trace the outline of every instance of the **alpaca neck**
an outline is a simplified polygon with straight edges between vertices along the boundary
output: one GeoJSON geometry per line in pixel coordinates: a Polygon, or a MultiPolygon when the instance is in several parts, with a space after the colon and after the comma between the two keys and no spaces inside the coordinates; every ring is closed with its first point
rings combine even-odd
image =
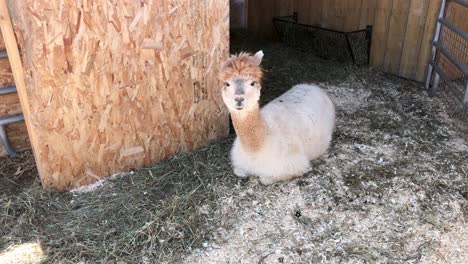
{"type": "Polygon", "coordinates": [[[234,128],[242,146],[246,151],[253,152],[257,152],[262,146],[264,142],[266,133],[266,128],[265,123],[261,115],[259,105],[257,107],[251,110],[244,110],[236,112],[236,111],[231,112],[232,119],[234,128]]]}

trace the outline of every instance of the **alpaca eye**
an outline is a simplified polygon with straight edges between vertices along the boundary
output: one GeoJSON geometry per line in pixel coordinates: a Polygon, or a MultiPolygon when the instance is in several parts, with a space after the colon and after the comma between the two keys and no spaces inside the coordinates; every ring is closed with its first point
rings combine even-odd
{"type": "Polygon", "coordinates": [[[250,85],[253,86],[257,83],[254,81],[255,82],[251,82],[250,85]]]}
{"type": "Polygon", "coordinates": [[[223,83],[225,84],[225,86],[229,87],[231,85],[227,82],[223,83]]]}

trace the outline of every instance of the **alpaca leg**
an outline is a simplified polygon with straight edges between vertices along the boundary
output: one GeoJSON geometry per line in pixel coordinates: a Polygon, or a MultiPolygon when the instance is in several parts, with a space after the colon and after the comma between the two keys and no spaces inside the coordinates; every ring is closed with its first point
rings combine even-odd
{"type": "Polygon", "coordinates": [[[302,156],[297,156],[299,157],[292,158],[290,166],[283,173],[274,175],[263,175],[259,177],[262,184],[267,185],[282,181],[286,181],[301,177],[308,172],[312,170],[310,162],[307,158],[302,156]]]}
{"type": "Polygon", "coordinates": [[[280,177],[269,177],[267,176],[259,177],[260,182],[264,185],[270,185],[279,182],[286,181],[301,177],[304,174],[294,174],[296,175],[291,175],[280,177]]]}
{"type": "Polygon", "coordinates": [[[247,171],[238,167],[234,167],[233,170],[234,174],[239,177],[244,178],[248,176],[248,175],[247,171]]]}

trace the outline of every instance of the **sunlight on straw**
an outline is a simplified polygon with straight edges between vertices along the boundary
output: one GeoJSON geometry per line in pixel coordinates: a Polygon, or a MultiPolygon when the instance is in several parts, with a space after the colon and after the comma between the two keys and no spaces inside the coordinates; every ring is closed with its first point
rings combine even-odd
{"type": "Polygon", "coordinates": [[[12,246],[6,249],[4,252],[0,253],[0,264],[5,264],[16,263],[21,264],[40,263],[45,257],[40,244],[38,243],[24,243],[26,244],[16,245],[12,246]]]}

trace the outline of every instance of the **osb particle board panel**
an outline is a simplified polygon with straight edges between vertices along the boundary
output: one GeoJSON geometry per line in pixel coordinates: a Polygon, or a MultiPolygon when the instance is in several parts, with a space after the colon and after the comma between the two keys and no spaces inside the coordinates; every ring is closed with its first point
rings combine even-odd
{"type": "Polygon", "coordinates": [[[217,77],[221,62],[228,56],[229,34],[229,8],[227,0],[186,1],[131,1],[88,0],[78,1],[48,1],[26,0],[22,1],[10,1],[11,13],[22,48],[28,99],[31,109],[32,132],[37,136],[36,160],[40,162],[39,171],[44,186],[62,190],[93,182],[97,179],[111,174],[154,163],[182,151],[188,151],[228,134],[228,114],[221,99],[217,77]]]}
{"type": "Polygon", "coordinates": [[[1,51],[5,50],[5,46],[2,35],[0,33],[0,51],[1,51]]]}
{"type": "Polygon", "coordinates": [[[8,59],[9,58],[0,58],[0,87],[3,86],[14,84],[14,81],[10,66],[8,59]]]}

